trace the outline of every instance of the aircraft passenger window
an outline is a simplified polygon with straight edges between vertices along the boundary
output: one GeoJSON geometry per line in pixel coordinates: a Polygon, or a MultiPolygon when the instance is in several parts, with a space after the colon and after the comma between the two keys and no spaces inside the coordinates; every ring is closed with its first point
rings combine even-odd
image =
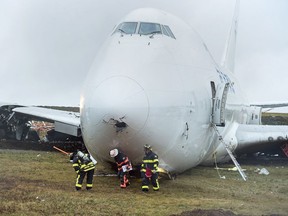
{"type": "Polygon", "coordinates": [[[137,33],[145,35],[152,34],[162,34],[160,24],[152,23],[140,23],[139,32],[137,33]]]}
{"type": "Polygon", "coordinates": [[[135,34],[137,26],[138,23],[136,22],[125,22],[121,23],[118,27],[115,32],[118,31],[116,32],[121,32],[125,34],[135,34]]]}
{"type": "Polygon", "coordinates": [[[170,26],[164,25],[164,27],[169,34],[170,36],[171,37],[175,39],[176,39],[174,35],[169,27],[170,26]]]}

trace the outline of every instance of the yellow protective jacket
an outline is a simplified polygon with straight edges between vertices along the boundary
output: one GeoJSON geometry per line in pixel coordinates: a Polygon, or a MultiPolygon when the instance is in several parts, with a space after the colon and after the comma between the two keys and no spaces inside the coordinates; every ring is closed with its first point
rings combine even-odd
{"type": "Polygon", "coordinates": [[[158,172],[158,166],[159,164],[158,155],[151,151],[146,155],[145,155],[142,161],[141,169],[141,173],[146,173],[148,169],[149,170],[153,173],[158,172]]]}
{"type": "Polygon", "coordinates": [[[87,159],[85,160],[77,155],[74,156],[73,161],[73,166],[76,172],[77,173],[82,172],[86,172],[90,170],[95,169],[95,165],[90,158],[90,155],[89,154],[85,154],[88,159],[87,161],[87,159]]]}

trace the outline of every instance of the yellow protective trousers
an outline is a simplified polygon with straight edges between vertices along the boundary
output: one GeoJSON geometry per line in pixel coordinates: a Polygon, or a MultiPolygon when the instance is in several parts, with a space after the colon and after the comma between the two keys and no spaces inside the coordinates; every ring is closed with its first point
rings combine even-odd
{"type": "Polygon", "coordinates": [[[87,174],[86,181],[86,189],[89,190],[91,189],[93,185],[93,181],[94,169],[92,169],[90,170],[85,172],[83,171],[79,171],[77,174],[76,183],[75,188],[76,186],[76,190],[80,190],[82,188],[82,184],[85,177],[87,174]]]}

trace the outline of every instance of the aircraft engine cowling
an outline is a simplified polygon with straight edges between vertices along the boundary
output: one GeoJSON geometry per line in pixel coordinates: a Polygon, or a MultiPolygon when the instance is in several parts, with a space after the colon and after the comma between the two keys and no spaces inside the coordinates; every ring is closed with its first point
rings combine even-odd
{"type": "Polygon", "coordinates": [[[248,117],[249,115],[247,122],[247,124],[256,125],[261,125],[262,109],[261,107],[254,106],[250,106],[250,109],[248,111],[248,117]]]}

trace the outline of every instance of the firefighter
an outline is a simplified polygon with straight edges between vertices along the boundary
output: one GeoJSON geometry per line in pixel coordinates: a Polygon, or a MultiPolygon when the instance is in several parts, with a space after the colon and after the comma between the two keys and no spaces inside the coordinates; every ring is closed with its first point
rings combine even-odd
{"type": "Polygon", "coordinates": [[[129,171],[132,170],[132,166],[131,163],[126,155],[122,152],[117,149],[112,149],[110,152],[110,156],[114,158],[117,165],[118,171],[118,173],[117,174],[120,179],[120,187],[122,188],[126,188],[130,183],[128,177],[129,171]]]}
{"type": "Polygon", "coordinates": [[[145,144],[144,147],[145,155],[142,163],[140,173],[141,171],[142,185],[142,191],[147,192],[149,191],[149,187],[150,179],[153,187],[154,192],[155,191],[159,191],[158,172],[158,166],[159,162],[158,159],[158,155],[153,152],[151,146],[147,144],[145,144]]]}
{"type": "Polygon", "coordinates": [[[92,189],[93,183],[93,178],[95,166],[97,163],[97,162],[91,155],[87,153],[83,153],[83,152],[78,150],[76,154],[73,155],[73,166],[77,174],[76,183],[76,185],[75,186],[77,191],[80,190],[81,190],[83,181],[85,177],[85,175],[87,175],[86,180],[86,189],[88,190],[92,189]]]}

